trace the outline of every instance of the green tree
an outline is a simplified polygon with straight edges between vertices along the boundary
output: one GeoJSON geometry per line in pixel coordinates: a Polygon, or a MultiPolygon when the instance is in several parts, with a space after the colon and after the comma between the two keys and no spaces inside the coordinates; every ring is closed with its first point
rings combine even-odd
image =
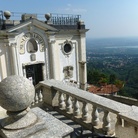
{"type": "Polygon", "coordinates": [[[109,77],[109,82],[110,84],[114,84],[116,79],[116,75],[115,74],[111,74],[109,77]]]}

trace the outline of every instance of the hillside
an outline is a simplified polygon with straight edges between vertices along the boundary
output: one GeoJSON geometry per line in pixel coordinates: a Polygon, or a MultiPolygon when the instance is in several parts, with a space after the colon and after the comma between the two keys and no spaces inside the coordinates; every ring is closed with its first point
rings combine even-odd
{"type": "Polygon", "coordinates": [[[138,99],[138,39],[134,38],[111,38],[109,39],[103,39],[87,40],[87,59],[88,79],[88,83],[92,83],[99,84],[96,82],[96,78],[98,82],[99,80],[96,77],[96,71],[98,76],[98,74],[100,74],[105,75],[108,80],[109,83],[109,77],[112,75],[114,75],[116,79],[123,81],[125,85],[124,84],[124,88],[118,93],[121,95],[136,98],[138,99]]]}

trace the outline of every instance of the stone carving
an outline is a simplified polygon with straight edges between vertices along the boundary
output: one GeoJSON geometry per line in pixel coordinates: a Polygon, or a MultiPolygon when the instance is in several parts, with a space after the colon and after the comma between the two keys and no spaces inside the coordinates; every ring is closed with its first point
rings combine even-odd
{"type": "Polygon", "coordinates": [[[67,66],[63,68],[64,78],[65,79],[69,79],[73,77],[73,66],[67,66]]]}

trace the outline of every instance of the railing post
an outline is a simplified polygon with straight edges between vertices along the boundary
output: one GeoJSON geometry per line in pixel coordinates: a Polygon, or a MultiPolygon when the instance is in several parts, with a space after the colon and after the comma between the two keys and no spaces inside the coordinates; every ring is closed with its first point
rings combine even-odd
{"type": "Polygon", "coordinates": [[[56,90],[52,87],[42,87],[43,96],[43,100],[46,105],[54,107],[54,106],[58,106],[58,101],[59,103],[58,97],[59,99],[59,95],[57,91],[58,90],[56,90]]]}
{"type": "Polygon", "coordinates": [[[69,95],[66,95],[66,111],[70,113],[72,112],[72,103],[71,99],[69,95]]]}
{"type": "Polygon", "coordinates": [[[73,103],[74,108],[74,112],[73,112],[75,117],[79,117],[80,113],[80,108],[78,100],[75,98],[74,101],[74,105],[73,103]]]}
{"type": "Polygon", "coordinates": [[[59,97],[59,107],[60,109],[64,109],[65,107],[65,99],[63,93],[60,92],[59,97]]]}
{"type": "Polygon", "coordinates": [[[110,121],[109,111],[105,110],[104,111],[103,124],[103,130],[104,130],[106,134],[111,130],[111,126],[110,121]]]}
{"type": "Polygon", "coordinates": [[[92,117],[92,125],[94,126],[98,126],[100,121],[99,120],[99,114],[97,110],[97,108],[94,104],[93,106],[92,117]]]}
{"type": "Polygon", "coordinates": [[[43,100],[42,90],[40,89],[38,92],[38,98],[41,103],[43,100]]]}
{"type": "Polygon", "coordinates": [[[88,106],[86,102],[83,102],[82,115],[83,121],[88,121],[88,106]]]}
{"type": "Polygon", "coordinates": [[[43,97],[41,87],[40,89],[36,89],[35,92],[35,96],[33,101],[31,105],[34,106],[35,105],[43,102],[43,97]]]}

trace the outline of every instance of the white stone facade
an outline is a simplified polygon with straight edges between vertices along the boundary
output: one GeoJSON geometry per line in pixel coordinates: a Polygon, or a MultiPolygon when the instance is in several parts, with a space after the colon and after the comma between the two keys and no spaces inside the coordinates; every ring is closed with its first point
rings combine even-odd
{"type": "Polygon", "coordinates": [[[8,26],[5,30],[0,30],[0,80],[1,80],[10,75],[15,75],[13,74],[24,76],[30,79],[36,85],[39,81],[49,79],[54,79],[62,81],[72,81],[76,83],[85,85],[87,80],[86,75],[86,64],[82,67],[79,62],[86,62],[86,49],[85,34],[87,30],[85,28],[81,29],[66,29],[65,26],[61,29],[56,28],[56,26],[53,26],[34,18],[32,18],[23,21],[17,24],[13,24],[9,27],[6,23],[12,23],[8,20],[5,20],[5,26],[8,26]]]}

